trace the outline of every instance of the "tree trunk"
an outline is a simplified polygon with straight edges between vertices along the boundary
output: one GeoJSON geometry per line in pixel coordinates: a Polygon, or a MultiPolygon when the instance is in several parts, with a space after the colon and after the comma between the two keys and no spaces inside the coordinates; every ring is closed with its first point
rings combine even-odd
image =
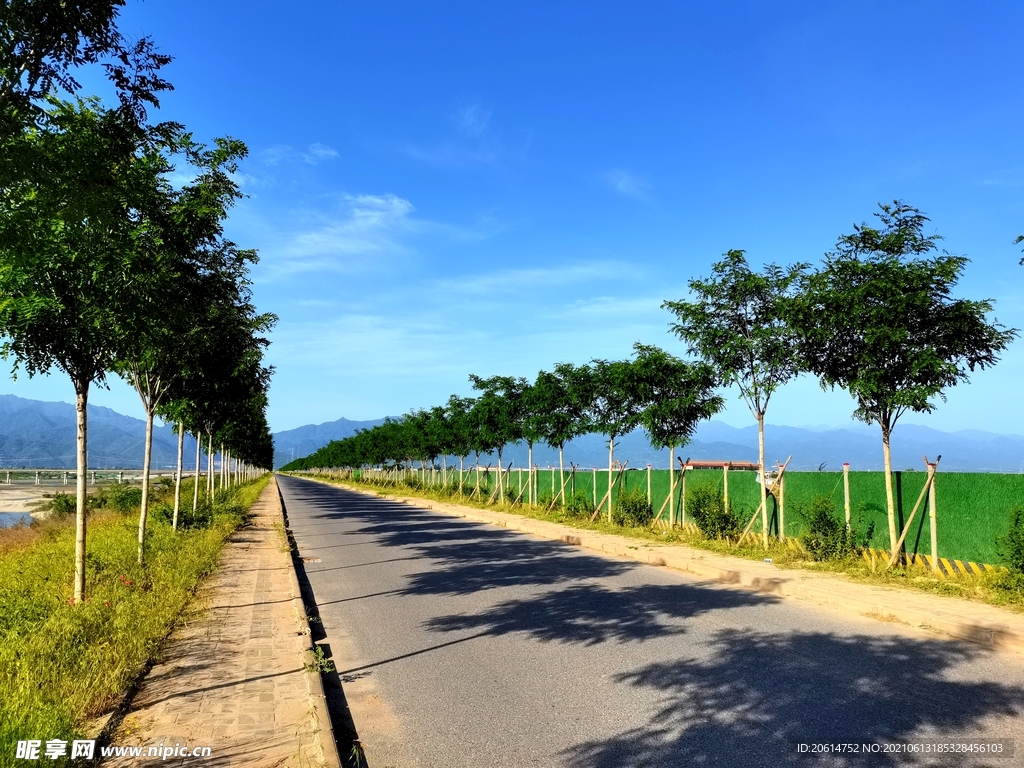
{"type": "Polygon", "coordinates": [[[214,468],[215,464],[214,459],[214,449],[212,441],[212,432],[208,437],[207,464],[208,465],[207,478],[207,499],[211,498],[214,494],[215,488],[214,481],[215,483],[214,468]]]}
{"type": "Polygon", "coordinates": [[[459,494],[461,498],[463,492],[464,474],[464,456],[459,456],[459,494]]]}
{"type": "Polygon", "coordinates": [[[528,491],[527,496],[529,505],[534,505],[533,490],[533,462],[532,457],[533,445],[533,441],[528,441],[528,475],[527,479],[528,483],[528,491]]]}
{"type": "Polygon", "coordinates": [[[614,435],[611,435],[609,441],[609,458],[608,481],[608,522],[612,523],[613,507],[612,495],[613,477],[613,465],[614,443],[614,435]]]}
{"type": "Polygon", "coordinates": [[[137,558],[140,565],[144,563],[144,550],[149,498],[149,478],[151,462],[152,435],[154,415],[152,409],[148,407],[146,417],[146,436],[145,440],[142,485],[142,498],[140,508],[140,514],[138,534],[138,547],[137,558]]]}
{"type": "Polygon", "coordinates": [[[175,491],[174,508],[172,524],[172,531],[177,529],[180,506],[183,463],[184,430],[183,423],[179,422],[177,450],[177,467],[175,481],[175,491]]]}
{"type": "Polygon", "coordinates": [[[675,482],[674,465],[675,461],[674,454],[674,444],[670,448],[670,467],[669,502],[669,526],[671,530],[675,524],[675,482]]]}
{"type": "Polygon", "coordinates": [[[884,475],[887,505],[888,525],[889,530],[891,555],[895,555],[897,551],[896,546],[898,537],[896,529],[895,506],[892,479],[890,444],[891,429],[888,425],[882,424],[882,431],[884,466],[884,475]]]}
{"type": "Polygon", "coordinates": [[[77,428],[76,461],[77,474],[76,481],[76,521],[74,595],[74,604],[81,604],[85,599],[85,575],[87,495],[86,490],[87,455],[87,409],[89,381],[75,383],[76,393],[76,414],[77,428]]]}
{"type": "Polygon", "coordinates": [[[560,501],[562,506],[565,507],[565,498],[564,489],[565,483],[564,472],[563,445],[559,445],[559,482],[560,486],[559,495],[560,501]]]}
{"type": "Polygon", "coordinates": [[[499,503],[504,500],[503,481],[503,460],[502,456],[503,452],[503,447],[499,447],[497,451],[498,463],[498,472],[496,480],[497,492],[497,497],[496,502],[499,503]]]}
{"type": "Polygon", "coordinates": [[[192,511],[194,516],[198,508],[199,484],[201,471],[201,456],[202,432],[200,431],[195,434],[196,442],[196,466],[194,483],[192,511]]]}
{"type": "Polygon", "coordinates": [[[758,425],[759,457],[761,476],[760,492],[762,528],[762,538],[763,546],[767,549],[768,543],[768,531],[767,500],[765,456],[764,441],[764,414],[760,412],[757,416],[758,425]]]}

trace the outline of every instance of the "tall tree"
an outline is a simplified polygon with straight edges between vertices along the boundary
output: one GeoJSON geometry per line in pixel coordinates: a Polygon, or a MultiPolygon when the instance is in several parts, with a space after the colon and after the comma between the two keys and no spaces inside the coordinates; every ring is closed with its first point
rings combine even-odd
{"type": "Polygon", "coordinates": [[[464,460],[473,450],[473,438],[470,420],[470,413],[475,401],[471,398],[465,398],[455,395],[451,395],[445,407],[446,418],[449,430],[449,443],[448,450],[459,459],[459,493],[462,494],[463,486],[464,460]]]}
{"type": "Polygon", "coordinates": [[[724,407],[724,400],[713,392],[718,382],[714,369],[705,362],[688,363],[656,347],[638,343],[633,346],[636,354],[634,365],[638,392],[645,405],[640,420],[652,446],[659,449],[669,448],[670,497],[675,498],[675,449],[687,444],[699,422],[710,418],[724,407]]]}
{"type": "Polygon", "coordinates": [[[644,405],[636,379],[636,370],[631,360],[611,361],[595,359],[588,368],[577,368],[573,376],[573,389],[579,402],[586,403],[591,429],[608,437],[609,458],[607,502],[609,523],[613,517],[614,451],[616,438],[630,432],[639,425],[644,405]]]}
{"type": "Polygon", "coordinates": [[[103,109],[96,100],[52,103],[46,126],[25,131],[17,141],[19,153],[33,158],[33,174],[8,184],[0,201],[0,297],[0,332],[6,339],[1,351],[33,376],[57,368],[70,376],[76,395],[78,472],[74,601],[85,599],[87,430],[87,403],[91,385],[104,382],[106,374],[127,348],[129,320],[141,312],[137,292],[145,277],[159,272],[159,237],[153,226],[153,206],[168,166],[164,152],[178,139],[125,122],[122,111],[103,109]]]}
{"type": "MultiPolygon", "coordinates": [[[[70,95],[78,93],[77,70],[86,65],[102,65],[117,95],[122,111],[142,125],[147,105],[159,106],[157,94],[172,87],[158,72],[171,61],[170,57],[157,51],[151,38],[143,37],[131,42],[117,28],[117,16],[124,0],[9,0],[0,6],[0,144],[30,126],[45,122],[47,116],[43,100],[61,90],[70,95]]],[[[0,177],[5,171],[21,174],[28,166],[15,162],[0,166],[0,177]]]]}
{"type": "Polygon", "coordinates": [[[232,242],[223,240],[223,223],[230,207],[241,194],[231,175],[237,170],[237,161],[247,153],[243,143],[220,138],[212,151],[196,145],[187,145],[191,166],[200,172],[195,180],[180,190],[165,186],[166,210],[152,225],[159,230],[159,267],[137,290],[137,311],[126,319],[128,348],[116,363],[116,371],[135,388],[141,399],[147,426],[144,453],[138,540],[138,561],[143,562],[149,499],[150,465],[154,417],[180,377],[187,376],[206,337],[222,332],[218,327],[203,327],[200,320],[208,315],[208,306],[219,302],[233,305],[239,297],[245,264],[252,256],[251,251],[239,251],[232,242]]]}
{"type": "Polygon", "coordinates": [[[478,415],[478,439],[484,452],[495,451],[498,459],[498,470],[496,490],[498,499],[504,498],[502,457],[505,446],[522,439],[524,407],[523,396],[527,384],[526,379],[506,376],[494,376],[486,379],[471,374],[469,378],[474,389],[481,393],[473,409],[478,415]]]}
{"type": "Polygon", "coordinates": [[[558,450],[560,486],[557,494],[553,488],[553,496],[558,496],[561,504],[565,505],[564,447],[567,442],[590,431],[590,422],[587,410],[593,401],[587,386],[589,369],[577,367],[569,363],[558,363],[551,372],[540,371],[533,387],[533,407],[536,414],[536,428],[541,438],[550,446],[558,450]]]}
{"type": "Polygon", "coordinates": [[[666,301],[662,305],[676,315],[676,320],[670,327],[687,344],[689,352],[702,358],[713,366],[722,385],[735,384],[758,425],[759,461],[761,468],[762,538],[768,545],[765,467],[764,420],[770,399],[778,388],[800,372],[800,361],[796,349],[796,333],[783,318],[786,302],[793,294],[806,265],[800,264],[785,268],[770,263],[759,273],[749,267],[743,250],[730,250],[712,269],[712,276],[705,280],[696,279],[689,282],[693,300],[666,301]]]}
{"type": "Polygon", "coordinates": [[[805,277],[802,292],[790,305],[789,321],[799,335],[800,351],[808,369],[818,376],[823,388],[841,387],[849,392],[857,402],[854,418],[881,426],[890,543],[894,555],[897,536],[889,440],[896,422],[905,412],[932,412],[935,397],[943,399],[945,389],[967,380],[969,372],[991,366],[1018,332],[986,318],[993,308],[992,300],[973,301],[951,297],[969,259],[938,251],[940,236],[923,232],[928,218],[917,209],[899,200],[889,204],[880,204],[876,216],[881,226],[856,225],[852,234],[841,236],[820,270],[805,277]]]}

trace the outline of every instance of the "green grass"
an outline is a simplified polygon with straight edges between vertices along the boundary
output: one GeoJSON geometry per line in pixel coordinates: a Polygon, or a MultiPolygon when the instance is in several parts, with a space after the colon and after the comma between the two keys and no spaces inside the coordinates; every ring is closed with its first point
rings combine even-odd
{"type": "MultiPolygon", "coordinates": [[[[980,601],[1024,612],[1024,578],[1002,573],[946,579],[933,576],[927,569],[917,566],[872,569],[869,563],[855,555],[835,560],[816,562],[808,555],[772,538],[767,550],[754,540],[739,546],[727,541],[710,539],[680,530],[666,531],[647,527],[625,527],[607,522],[607,515],[602,515],[590,523],[589,515],[581,516],[559,509],[549,511],[540,507],[486,504],[482,501],[459,496],[439,489],[419,488],[335,479],[321,474],[317,479],[372,490],[383,495],[393,494],[429,499],[496,511],[500,511],[578,528],[630,537],[651,545],[680,545],[702,549],[725,555],[760,561],[770,557],[774,564],[781,567],[839,574],[859,582],[906,588],[980,601]]],[[[828,477],[828,473],[805,473],[812,476],[828,477]]],[[[734,491],[730,484],[730,497],[734,491]]]]}
{"type": "Polygon", "coordinates": [[[0,766],[14,765],[14,743],[20,739],[72,739],[80,736],[88,719],[108,711],[157,653],[160,644],[204,577],[214,569],[224,540],[240,523],[271,475],[219,496],[209,527],[173,531],[168,524],[152,519],[148,531],[146,567],[136,564],[137,513],[122,514],[112,510],[98,510],[91,515],[88,530],[86,603],[71,606],[74,544],[74,523],[50,527],[35,541],[0,555],[0,746],[0,766]]]}

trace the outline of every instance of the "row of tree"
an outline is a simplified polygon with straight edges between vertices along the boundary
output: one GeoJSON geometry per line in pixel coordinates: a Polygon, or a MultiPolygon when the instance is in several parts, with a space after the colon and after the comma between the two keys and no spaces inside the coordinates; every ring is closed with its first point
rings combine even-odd
{"type": "MultiPolygon", "coordinates": [[[[616,437],[642,425],[655,447],[676,448],[686,443],[699,420],[710,417],[723,406],[714,388],[736,386],[759,426],[759,465],[765,466],[764,421],[771,398],[781,386],[802,373],[816,376],[824,389],[842,388],[856,399],[855,417],[881,429],[890,542],[897,542],[890,445],[893,429],[904,412],[931,412],[947,388],[967,379],[970,372],[993,365],[1018,332],[988,318],[994,306],[991,300],[972,301],[951,296],[969,259],[937,250],[942,237],[924,232],[928,217],[905,203],[880,204],[875,227],[864,223],[840,238],[816,270],[804,262],[786,267],[770,264],[758,271],[751,268],[742,250],[728,251],[706,279],[690,280],[691,297],[663,304],[675,317],[672,327],[696,361],[682,361],[658,349],[637,344],[634,359],[620,362],[593,361],[589,366],[557,365],[553,372],[541,372],[533,384],[512,377],[470,378],[481,395],[475,399],[451,398],[447,406],[413,413],[329,446],[287,467],[355,467],[416,460],[434,462],[438,456],[498,453],[510,442],[525,441],[530,448],[539,439],[560,451],[571,438],[591,431],[608,436],[610,470],[616,437]]],[[[761,483],[763,535],[767,541],[767,483],[761,483]]]]}
{"type": "MultiPolygon", "coordinates": [[[[272,444],[265,414],[271,369],[263,363],[267,333],[277,319],[253,306],[248,272],[257,255],[225,238],[224,221],[241,194],[235,179],[238,163],[248,152],[242,142],[226,137],[204,146],[176,122],[149,122],[147,109],[159,106],[158,95],[171,87],[159,72],[171,59],[157,52],[149,38],[130,43],[116,28],[118,0],[6,3],[0,9],[0,212],[0,352],[31,376],[58,370],[69,376],[77,397],[77,488],[75,602],[85,599],[87,408],[90,389],[115,373],[138,391],[147,423],[138,543],[139,562],[144,560],[149,498],[149,475],[154,417],[175,422],[179,437],[175,524],[180,506],[183,434],[194,433],[198,445],[206,439],[208,460],[207,493],[213,493],[213,455],[219,447],[222,464],[240,475],[272,466],[272,444]],[[76,69],[84,65],[102,65],[118,97],[116,106],[77,96],[76,69]],[[192,177],[184,186],[171,183],[174,172],[192,177]]],[[[198,475],[192,505],[198,505],[198,475]]]]}
{"type": "MultiPolygon", "coordinates": [[[[698,423],[718,412],[725,402],[714,392],[716,381],[713,369],[703,362],[685,362],[658,348],[637,344],[632,359],[618,361],[594,360],[586,365],[559,364],[551,371],[541,371],[532,383],[518,376],[470,377],[473,388],[481,394],[472,399],[453,395],[445,405],[414,412],[341,441],[335,441],[311,455],[288,464],[284,469],[375,466],[421,462],[432,465],[440,458],[446,470],[448,455],[460,459],[460,484],[465,460],[472,452],[478,469],[481,454],[495,454],[500,467],[506,445],[525,442],[531,468],[534,445],[540,441],[559,451],[560,487],[555,494],[565,503],[565,476],[564,447],[571,440],[586,433],[599,433],[608,437],[608,476],[607,513],[611,516],[615,440],[637,428],[643,428],[654,446],[673,450],[689,441],[698,423]]],[[[504,498],[504,474],[499,471],[494,496],[504,498]]],[[[533,482],[528,487],[528,502],[536,501],[533,482]]]]}

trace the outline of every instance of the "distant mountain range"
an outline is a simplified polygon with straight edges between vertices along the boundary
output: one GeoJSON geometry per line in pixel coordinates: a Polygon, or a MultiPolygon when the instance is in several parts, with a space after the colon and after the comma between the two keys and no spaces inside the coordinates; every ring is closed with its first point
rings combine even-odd
{"type": "MultiPolygon", "coordinates": [[[[995,434],[976,430],[945,432],[914,424],[897,424],[891,441],[893,469],[924,469],[922,456],[928,455],[929,461],[942,454],[942,469],[951,471],[1024,472],[1024,436],[995,434]]],[[[838,469],[847,461],[854,470],[881,470],[883,466],[880,431],[877,427],[853,422],[845,428],[823,427],[812,428],[765,425],[767,462],[784,461],[792,454],[791,468],[799,470],[838,469]]],[[[707,460],[758,461],[756,424],[738,429],[717,420],[699,425],[692,442],[676,452],[678,457],[707,460]]],[[[342,420],[275,433],[275,465],[280,466],[297,457],[308,455],[328,443],[381,423],[383,419],[368,421],[342,420]]],[[[668,467],[668,451],[653,450],[642,432],[636,431],[617,440],[616,459],[629,462],[630,467],[668,467]]],[[[565,460],[583,467],[607,467],[607,442],[601,435],[588,435],[570,442],[565,448],[565,460]]],[[[534,463],[542,466],[557,465],[557,452],[542,444],[534,447],[534,463]]],[[[503,460],[518,466],[526,466],[527,452],[524,444],[505,449],[503,460]]],[[[489,456],[480,461],[494,463],[497,457],[489,456]]]]}
{"type": "Polygon", "coordinates": [[[295,459],[309,455],[330,442],[352,436],[357,432],[384,423],[384,418],[367,421],[355,421],[342,418],[335,421],[316,425],[307,425],[293,429],[274,433],[275,466],[281,466],[295,459]]]}
{"type": "MultiPolygon", "coordinates": [[[[30,400],[11,395],[0,395],[0,467],[72,468],[76,467],[76,414],[74,406],[67,403],[30,400]]],[[[120,414],[108,408],[89,405],[88,410],[88,460],[90,468],[142,468],[146,421],[120,414]]],[[[152,464],[154,468],[173,468],[176,464],[177,437],[170,427],[154,425],[152,464]]],[[[186,435],[184,461],[186,467],[195,467],[195,441],[186,435]]]]}
{"type": "MultiPolygon", "coordinates": [[[[0,468],[17,467],[73,468],[75,464],[75,409],[69,403],[28,400],[11,395],[0,395],[0,468]]],[[[892,445],[894,469],[923,469],[922,456],[942,455],[942,468],[947,471],[1024,472],[1024,436],[995,434],[976,430],[945,432],[913,424],[898,424],[893,434],[892,445]]],[[[839,469],[845,460],[856,470],[882,470],[881,438],[877,427],[853,423],[844,428],[766,426],[766,446],[768,462],[783,461],[792,454],[791,468],[800,470],[839,469]]],[[[145,422],[103,407],[89,406],[89,465],[94,468],[141,468],[145,422]]],[[[693,441],[676,453],[682,458],[709,460],[757,461],[757,425],[738,428],[713,420],[699,426],[693,441]]],[[[275,465],[280,466],[297,457],[306,456],[326,444],[382,423],[383,419],[358,421],[342,418],[335,421],[275,433],[275,465]]],[[[619,438],[615,457],[633,467],[668,467],[668,452],[652,449],[641,431],[619,438]]],[[[587,435],[571,442],[566,448],[565,460],[586,468],[607,466],[607,443],[600,435],[587,435]]],[[[154,431],[153,464],[157,469],[175,466],[176,436],[169,426],[157,426],[154,431]]],[[[534,449],[534,463],[542,466],[557,465],[557,452],[540,444],[534,449]]],[[[525,467],[527,453],[525,445],[508,447],[503,459],[525,467]]],[[[186,436],[185,468],[194,467],[195,442],[186,436]]],[[[496,457],[483,457],[483,462],[496,463],[496,457]]]]}

